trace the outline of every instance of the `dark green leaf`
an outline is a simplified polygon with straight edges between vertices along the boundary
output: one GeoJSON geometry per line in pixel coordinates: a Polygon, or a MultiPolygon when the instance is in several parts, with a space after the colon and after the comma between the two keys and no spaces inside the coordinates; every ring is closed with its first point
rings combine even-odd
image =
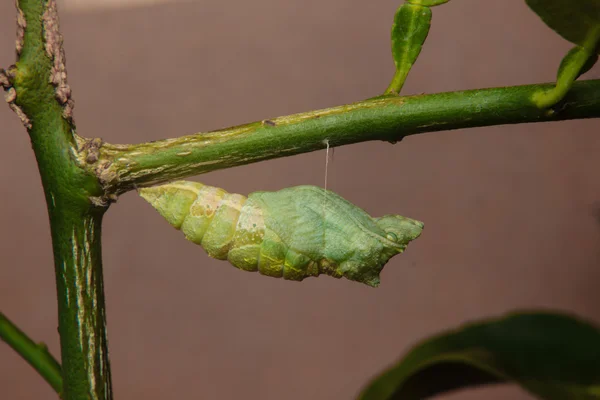
{"type": "Polygon", "coordinates": [[[526,2],[533,11],[550,27],[566,39],[583,47],[589,47],[590,43],[597,43],[597,38],[600,34],[600,1],[596,0],[526,0],[526,2]]]}
{"type": "Polygon", "coordinates": [[[458,329],[431,338],[414,347],[404,358],[370,383],[360,396],[360,400],[422,399],[454,389],[492,383],[513,382],[540,398],[553,400],[600,399],[600,331],[588,323],[570,316],[550,313],[521,313],[509,315],[503,318],[483,321],[466,325],[458,329]]]}

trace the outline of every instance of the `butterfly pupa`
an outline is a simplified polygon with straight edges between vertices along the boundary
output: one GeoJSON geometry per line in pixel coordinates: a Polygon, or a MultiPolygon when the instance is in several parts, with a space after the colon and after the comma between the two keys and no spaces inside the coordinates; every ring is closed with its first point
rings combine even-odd
{"type": "Polygon", "coordinates": [[[287,188],[274,192],[255,192],[248,195],[231,194],[222,189],[190,181],[179,181],[139,190],[139,194],[146,200],[175,228],[181,230],[187,239],[203,247],[210,257],[228,261],[234,266],[245,271],[257,271],[261,274],[291,280],[300,281],[308,277],[324,274],[337,278],[343,277],[375,287],[379,285],[381,270],[392,257],[403,252],[410,241],[419,237],[424,226],[422,222],[398,215],[388,215],[378,218],[371,218],[365,211],[332,192],[313,186],[300,186],[287,188]]]}

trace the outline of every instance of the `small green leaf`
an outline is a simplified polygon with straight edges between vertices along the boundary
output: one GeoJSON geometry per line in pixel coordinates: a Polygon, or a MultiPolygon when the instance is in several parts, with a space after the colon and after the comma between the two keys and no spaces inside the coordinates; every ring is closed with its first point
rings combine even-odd
{"type": "Polygon", "coordinates": [[[451,0],[407,0],[407,3],[429,7],[431,7],[447,3],[447,2],[451,0]]]}
{"type": "Polygon", "coordinates": [[[596,0],[525,0],[529,7],[552,29],[569,41],[583,47],[590,47],[590,42],[597,43],[596,39],[600,33],[600,1],[596,0]]]}
{"type": "Polygon", "coordinates": [[[396,13],[391,33],[392,53],[396,67],[396,72],[391,84],[386,91],[386,93],[399,93],[404,83],[409,72],[420,53],[423,44],[428,34],[431,22],[432,11],[427,7],[419,6],[406,3],[401,6],[396,13]]]}
{"type": "Polygon", "coordinates": [[[451,390],[490,383],[513,382],[540,398],[553,400],[578,399],[600,399],[600,331],[588,323],[570,316],[550,313],[517,313],[498,319],[487,320],[466,325],[459,329],[441,334],[425,341],[416,346],[400,361],[371,382],[360,396],[360,400],[422,399],[451,390]]]}

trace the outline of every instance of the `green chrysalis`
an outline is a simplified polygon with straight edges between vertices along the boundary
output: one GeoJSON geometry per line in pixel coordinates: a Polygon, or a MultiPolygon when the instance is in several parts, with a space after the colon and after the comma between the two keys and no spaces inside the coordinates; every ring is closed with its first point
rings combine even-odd
{"type": "Polygon", "coordinates": [[[139,194],[153,206],[172,225],[183,232],[187,239],[202,246],[211,257],[228,261],[237,268],[248,271],[257,271],[264,275],[299,281],[311,276],[324,274],[339,278],[343,277],[375,287],[380,283],[379,274],[390,258],[404,251],[409,242],[417,238],[423,229],[424,223],[397,215],[390,215],[374,218],[336,194],[314,186],[298,186],[274,192],[255,192],[246,197],[228,193],[222,189],[188,181],[179,181],[163,185],[140,189],[139,194]]]}

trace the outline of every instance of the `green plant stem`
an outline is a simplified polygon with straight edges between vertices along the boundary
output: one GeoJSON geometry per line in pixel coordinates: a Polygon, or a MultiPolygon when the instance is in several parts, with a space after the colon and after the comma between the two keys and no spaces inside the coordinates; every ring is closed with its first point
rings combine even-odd
{"type": "Polygon", "coordinates": [[[48,208],[54,255],[57,290],[63,383],[63,398],[67,400],[112,399],[110,373],[106,343],[105,316],[101,255],[101,221],[106,208],[96,200],[104,194],[96,177],[81,167],[78,156],[80,150],[71,117],[72,104],[67,83],[62,38],[58,30],[58,18],[55,0],[19,0],[17,4],[19,14],[18,23],[24,34],[21,44],[17,34],[17,53],[19,57],[15,67],[9,69],[8,74],[16,97],[11,105],[27,126],[38,164],[48,208]]]}
{"type": "Polygon", "coordinates": [[[0,311],[0,338],[3,340],[29,363],[52,387],[59,395],[62,393],[62,381],[61,366],[49,352],[46,345],[42,343],[37,344],[33,341],[0,311]]]}
{"type": "Polygon", "coordinates": [[[55,262],[57,266],[57,287],[59,306],[59,329],[62,349],[63,375],[65,383],[65,399],[111,399],[111,381],[105,327],[106,321],[105,314],[100,236],[103,211],[75,213],[63,204],[56,207],[57,212],[51,213],[51,223],[55,262]]]}
{"type": "Polygon", "coordinates": [[[151,185],[178,178],[270,159],[323,149],[328,144],[333,147],[372,140],[396,142],[409,135],[437,131],[484,126],[600,117],[600,80],[590,80],[575,83],[563,101],[553,110],[540,110],[531,100],[532,94],[541,89],[550,88],[551,84],[519,86],[402,97],[388,95],[348,105],[291,115],[210,132],[134,145],[120,145],[104,144],[101,148],[98,162],[88,167],[98,176],[107,192],[119,194],[136,187],[151,185]]]}

